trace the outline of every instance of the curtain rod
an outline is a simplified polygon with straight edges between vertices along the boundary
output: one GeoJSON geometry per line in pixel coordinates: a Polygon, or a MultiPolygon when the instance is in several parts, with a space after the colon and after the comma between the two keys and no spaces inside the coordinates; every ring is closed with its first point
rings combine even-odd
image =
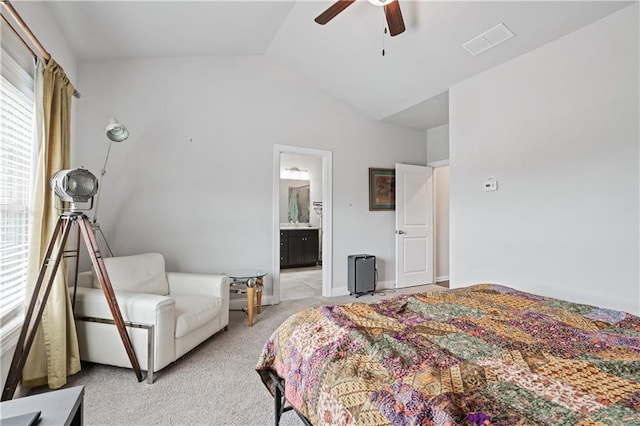
{"type": "MultiPolygon", "coordinates": [[[[24,33],[28,39],[36,48],[42,57],[47,61],[51,59],[51,56],[30,29],[10,2],[9,0],[0,0],[0,2],[7,10],[13,19],[24,33]]],[[[36,57],[35,53],[27,44],[17,31],[7,20],[3,14],[2,18],[8,25],[10,29],[14,32],[34,57],[36,57]]],[[[80,94],[74,87],[74,91],[73,95],[77,98],[80,98],[80,94]]]]}

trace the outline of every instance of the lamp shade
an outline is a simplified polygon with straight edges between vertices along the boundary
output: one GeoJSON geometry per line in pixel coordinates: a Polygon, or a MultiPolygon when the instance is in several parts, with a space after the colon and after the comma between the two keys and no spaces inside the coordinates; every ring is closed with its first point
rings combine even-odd
{"type": "Polygon", "coordinates": [[[119,123],[116,118],[111,118],[109,123],[105,130],[106,135],[108,139],[114,142],[121,142],[125,140],[129,137],[129,133],[125,126],[119,123]]]}

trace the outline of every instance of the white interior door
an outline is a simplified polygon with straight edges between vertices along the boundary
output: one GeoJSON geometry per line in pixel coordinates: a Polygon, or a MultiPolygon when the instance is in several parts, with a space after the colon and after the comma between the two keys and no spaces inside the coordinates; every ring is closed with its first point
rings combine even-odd
{"type": "Polygon", "coordinates": [[[433,194],[432,181],[433,171],[432,167],[401,164],[396,164],[396,231],[396,288],[400,288],[434,283],[433,259],[433,194]]]}

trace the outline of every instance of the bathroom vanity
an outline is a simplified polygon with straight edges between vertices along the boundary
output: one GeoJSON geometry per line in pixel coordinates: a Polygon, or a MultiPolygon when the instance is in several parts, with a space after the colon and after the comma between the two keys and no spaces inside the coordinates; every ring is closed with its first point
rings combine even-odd
{"type": "Polygon", "coordinates": [[[319,260],[319,229],[312,227],[294,227],[290,228],[280,228],[280,268],[288,268],[310,266],[314,266],[318,264],[319,260]]]}

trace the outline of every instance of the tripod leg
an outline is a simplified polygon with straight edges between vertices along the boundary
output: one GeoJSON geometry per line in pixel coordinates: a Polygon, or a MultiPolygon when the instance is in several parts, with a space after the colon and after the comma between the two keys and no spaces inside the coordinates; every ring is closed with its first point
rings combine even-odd
{"type": "Polygon", "coordinates": [[[32,345],[39,325],[61,260],[72,223],[71,218],[61,216],[57,223],[51,238],[37,278],[21,330],[3,392],[1,400],[4,401],[11,399],[14,394],[27,358],[32,345]],[[37,312],[33,324],[31,324],[34,311],[47,270],[50,265],[51,257],[57,239],[62,230],[62,238],[56,254],[49,278],[37,312]]]}
{"type": "Polygon", "coordinates": [[[80,230],[85,241],[94,270],[105,295],[115,323],[134,371],[139,382],[143,380],[141,370],[129,336],[126,331],[124,321],[119,308],[118,303],[105,267],[94,233],[92,232],[90,223],[87,217],[83,216],[80,221],[80,230]]]}
{"type": "Polygon", "coordinates": [[[72,309],[75,313],[75,305],[77,289],[77,285],[80,259],[79,257],[80,247],[80,240],[81,234],[79,229],[77,230],[76,241],[75,255],[74,276],[73,290],[72,303],[72,309]]]}

